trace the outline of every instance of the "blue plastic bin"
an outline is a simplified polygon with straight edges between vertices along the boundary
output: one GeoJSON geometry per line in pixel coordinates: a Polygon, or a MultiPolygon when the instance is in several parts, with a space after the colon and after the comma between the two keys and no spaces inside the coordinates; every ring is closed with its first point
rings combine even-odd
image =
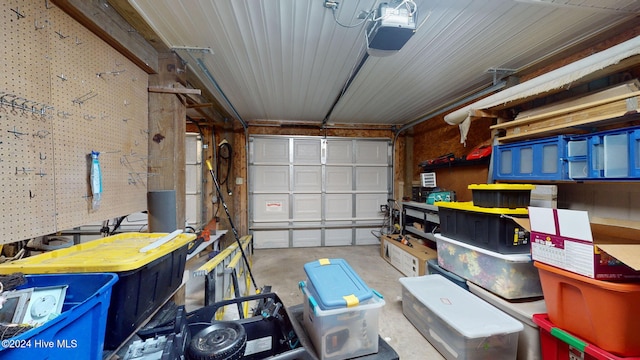
{"type": "Polygon", "coordinates": [[[568,144],[568,151],[569,177],[576,180],[602,179],[617,180],[637,180],[640,176],[640,126],[597,132],[584,135],[570,137],[568,144]]]}
{"type": "Polygon", "coordinates": [[[569,180],[566,161],[567,141],[567,136],[562,135],[547,138],[504,144],[498,145],[494,147],[494,171],[493,175],[495,180],[569,180]]]}
{"type": "Polygon", "coordinates": [[[304,264],[304,269],[308,278],[308,286],[313,296],[318,300],[318,304],[322,310],[332,309],[356,306],[367,301],[372,298],[373,292],[344,259],[319,259],[319,260],[304,264]]]}
{"type": "Polygon", "coordinates": [[[116,274],[108,273],[85,273],[81,274],[35,275],[26,275],[27,282],[18,289],[37,287],[68,285],[64,303],[61,314],[43,325],[32,329],[5,342],[0,345],[0,359],[4,360],[41,359],[76,359],[97,360],[102,359],[107,316],[112,288],[119,278],[116,274]]]}

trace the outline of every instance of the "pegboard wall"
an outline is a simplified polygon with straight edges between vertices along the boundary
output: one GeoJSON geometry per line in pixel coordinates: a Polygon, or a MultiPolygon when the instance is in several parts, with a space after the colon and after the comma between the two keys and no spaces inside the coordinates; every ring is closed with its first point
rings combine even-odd
{"type": "Polygon", "coordinates": [[[94,223],[146,209],[148,149],[148,75],[118,52],[48,1],[42,0],[11,0],[2,2],[0,10],[3,33],[0,63],[0,188],[0,243],[8,243],[57,232],[86,224],[94,223]],[[92,209],[90,178],[90,151],[98,151],[102,172],[103,193],[99,209],[92,209]]]}

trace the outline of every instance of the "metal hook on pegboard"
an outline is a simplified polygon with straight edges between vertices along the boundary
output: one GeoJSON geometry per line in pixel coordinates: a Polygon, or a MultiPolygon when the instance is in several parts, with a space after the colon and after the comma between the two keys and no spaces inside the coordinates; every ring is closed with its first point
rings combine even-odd
{"type": "Polygon", "coordinates": [[[92,90],[87,93],[71,100],[73,104],[77,104],[80,106],[90,99],[91,99],[99,95],[92,90]]]}
{"type": "Polygon", "coordinates": [[[27,16],[20,12],[18,5],[15,9],[11,8],[11,12],[12,11],[17,15],[17,19],[19,20],[26,17],[27,16]]]}

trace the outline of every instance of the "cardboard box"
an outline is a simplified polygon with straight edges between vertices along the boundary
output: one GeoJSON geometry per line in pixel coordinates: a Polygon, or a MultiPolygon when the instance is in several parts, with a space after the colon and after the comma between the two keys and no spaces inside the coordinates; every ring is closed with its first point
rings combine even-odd
{"type": "Polygon", "coordinates": [[[405,245],[395,239],[401,235],[384,235],[380,238],[381,242],[381,257],[388,262],[406,276],[420,276],[428,274],[427,265],[427,261],[431,259],[437,259],[437,251],[421,244],[415,240],[409,240],[413,247],[405,245]]]}
{"type": "MultiPolygon", "coordinates": [[[[529,219],[530,225],[521,224],[531,230],[530,240],[533,260],[548,264],[569,271],[595,279],[611,281],[629,281],[640,280],[640,230],[626,227],[590,223],[587,211],[529,207],[529,219]]],[[[522,222],[522,218],[516,220],[522,222]]]]}

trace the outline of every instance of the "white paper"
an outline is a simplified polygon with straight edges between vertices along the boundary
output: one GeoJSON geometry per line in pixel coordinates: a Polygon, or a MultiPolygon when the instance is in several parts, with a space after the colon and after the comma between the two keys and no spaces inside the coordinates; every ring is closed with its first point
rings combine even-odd
{"type": "Polygon", "coordinates": [[[553,209],[551,208],[529,207],[529,216],[531,228],[532,231],[539,232],[547,234],[558,234],[558,231],[556,230],[553,209]]]}
{"type": "Polygon", "coordinates": [[[559,224],[559,233],[561,236],[593,242],[588,214],[587,211],[572,210],[558,209],[557,212],[559,224]]]}

